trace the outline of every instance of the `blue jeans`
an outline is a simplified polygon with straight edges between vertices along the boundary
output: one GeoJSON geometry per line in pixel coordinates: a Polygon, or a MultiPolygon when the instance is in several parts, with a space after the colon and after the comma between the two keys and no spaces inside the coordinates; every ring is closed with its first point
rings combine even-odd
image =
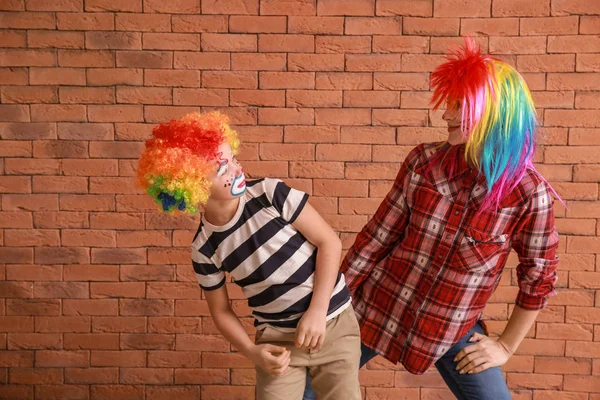
{"type": "MultiPolygon", "coordinates": [[[[466,341],[476,332],[484,334],[482,326],[478,323],[446,353],[434,364],[446,383],[458,400],[511,400],[512,398],[509,391],[500,368],[496,367],[490,368],[482,372],[475,374],[467,374],[461,375],[455,368],[457,363],[453,361],[457,353],[465,347],[472,345],[466,341]]],[[[362,353],[360,363],[361,367],[378,354],[375,351],[361,343],[361,349],[362,353]]],[[[310,378],[307,374],[307,381],[303,400],[315,400],[316,396],[310,385],[310,378]]]]}

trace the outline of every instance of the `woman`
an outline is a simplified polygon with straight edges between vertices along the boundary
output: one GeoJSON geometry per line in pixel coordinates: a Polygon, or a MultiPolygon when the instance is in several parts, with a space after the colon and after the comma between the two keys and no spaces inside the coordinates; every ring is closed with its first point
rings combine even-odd
{"type": "MultiPolygon", "coordinates": [[[[374,216],[362,230],[342,263],[361,329],[362,353],[361,366],[378,354],[395,363],[400,363],[411,373],[422,374],[434,364],[450,389],[459,400],[511,399],[500,368],[516,350],[550,296],[555,294],[558,237],[554,224],[552,189],[531,163],[535,149],[535,109],[527,86],[520,74],[510,65],[480,52],[472,39],[467,39],[464,47],[454,52],[431,75],[434,109],[444,104],[447,108],[443,116],[448,126],[448,142],[418,145],[406,158],[391,189],[374,216]],[[505,329],[498,339],[489,338],[481,319],[484,307],[498,285],[511,247],[520,256],[517,271],[519,290],[514,310],[505,329]]],[[[308,386],[303,399],[314,398],[308,386]]]]}

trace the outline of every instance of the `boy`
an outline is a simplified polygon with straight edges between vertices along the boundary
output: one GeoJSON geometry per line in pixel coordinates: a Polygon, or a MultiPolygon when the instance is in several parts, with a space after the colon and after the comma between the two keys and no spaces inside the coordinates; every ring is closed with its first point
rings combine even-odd
{"type": "Polygon", "coordinates": [[[308,371],[319,399],[361,399],[358,377],[360,350],[359,329],[343,275],[339,271],[341,244],[336,234],[307,202],[308,195],[287,186],[279,180],[267,178],[246,182],[242,167],[235,158],[239,145],[236,133],[229,127],[226,117],[216,112],[205,114],[193,114],[156,127],[141,158],[138,173],[141,184],[165,211],[180,210],[194,213],[200,204],[204,210],[201,222],[192,244],[193,266],[200,285],[205,292],[211,314],[219,331],[238,349],[257,366],[257,400],[301,399],[308,371]],[[241,287],[255,318],[256,336],[253,344],[230,306],[225,284],[225,271],[241,287]]]}

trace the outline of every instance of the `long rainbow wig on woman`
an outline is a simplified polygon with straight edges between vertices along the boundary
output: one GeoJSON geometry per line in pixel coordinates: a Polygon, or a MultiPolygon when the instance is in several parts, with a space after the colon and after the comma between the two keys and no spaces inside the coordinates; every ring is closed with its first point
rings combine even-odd
{"type": "Polygon", "coordinates": [[[236,132],[230,128],[226,116],[218,112],[210,112],[205,114],[191,113],[177,120],[172,120],[168,123],[158,125],[153,129],[152,138],[145,143],[145,149],[139,160],[138,171],[138,183],[166,212],[179,211],[193,214],[199,212],[199,206],[206,204],[209,198],[211,183],[209,176],[217,167],[218,149],[221,144],[228,143],[236,155],[239,147],[239,142],[236,132]]]}
{"type": "Polygon", "coordinates": [[[437,67],[431,76],[431,83],[434,90],[432,101],[435,110],[442,104],[452,107],[462,106],[461,125],[462,134],[466,141],[465,153],[466,161],[484,174],[487,182],[487,193],[480,210],[486,209],[492,206],[497,207],[501,200],[516,187],[528,168],[533,168],[532,160],[536,145],[535,137],[536,113],[530,92],[522,76],[511,66],[489,55],[482,55],[479,47],[472,38],[466,38],[465,46],[451,52],[446,62],[437,67]]]}

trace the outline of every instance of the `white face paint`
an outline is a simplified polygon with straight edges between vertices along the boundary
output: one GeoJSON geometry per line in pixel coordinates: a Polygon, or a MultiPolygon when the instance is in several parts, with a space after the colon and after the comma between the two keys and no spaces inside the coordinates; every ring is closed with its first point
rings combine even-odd
{"type": "Polygon", "coordinates": [[[211,197],[218,200],[229,200],[240,196],[246,191],[246,182],[244,173],[242,167],[233,155],[231,148],[228,144],[224,144],[219,147],[217,158],[214,162],[219,166],[212,177],[211,197]]]}

